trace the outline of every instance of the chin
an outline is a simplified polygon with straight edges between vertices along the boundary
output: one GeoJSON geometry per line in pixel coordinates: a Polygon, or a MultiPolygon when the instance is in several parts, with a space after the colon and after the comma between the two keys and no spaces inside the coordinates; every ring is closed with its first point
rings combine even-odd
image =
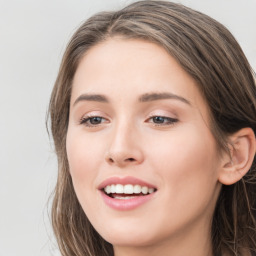
{"type": "Polygon", "coordinates": [[[161,234],[155,230],[152,229],[152,225],[150,223],[146,223],[145,222],[143,226],[143,221],[138,222],[133,219],[133,224],[127,221],[121,223],[120,221],[116,222],[108,223],[109,225],[104,226],[104,225],[96,227],[96,229],[98,232],[105,240],[113,245],[133,247],[142,246],[146,246],[151,245],[156,242],[158,237],[161,237],[161,234]],[[104,229],[101,228],[104,227],[104,229]]]}
{"type": "Polygon", "coordinates": [[[115,246],[136,247],[152,245],[154,243],[154,239],[153,238],[148,236],[148,234],[144,234],[133,232],[134,233],[122,232],[116,232],[115,234],[111,235],[107,235],[103,237],[105,240],[115,246]]]}

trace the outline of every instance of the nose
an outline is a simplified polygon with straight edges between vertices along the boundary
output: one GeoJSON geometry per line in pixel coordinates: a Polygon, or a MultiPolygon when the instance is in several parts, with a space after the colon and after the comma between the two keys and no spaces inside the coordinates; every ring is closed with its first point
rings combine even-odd
{"type": "Polygon", "coordinates": [[[144,155],[143,155],[141,142],[138,135],[135,130],[130,127],[124,125],[124,126],[120,127],[115,130],[110,138],[109,148],[107,150],[105,159],[108,164],[122,168],[124,168],[127,166],[136,165],[141,164],[144,160],[144,155]]]}

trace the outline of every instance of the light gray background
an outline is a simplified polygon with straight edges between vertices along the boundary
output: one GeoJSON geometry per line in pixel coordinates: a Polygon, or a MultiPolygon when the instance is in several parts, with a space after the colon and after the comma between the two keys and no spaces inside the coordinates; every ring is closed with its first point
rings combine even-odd
{"type": "MultiPolygon", "coordinates": [[[[0,256],[40,256],[57,255],[48,218],[47,201],[55,183],[56,173],[56,159],[49,141],[45,125],[45,117],[51,90],[57,74],[59,64],[67,41],[81,22],[94,13],[103,10],[117,9],[133,1],[117,0],[51,0],[0,0],[0,154],[0,256]]],[[[256,69],[256,0],[183,0],[177,1],[208,14],[221,22],[228,27],[240,43],[254,69],[256,69]]]]}

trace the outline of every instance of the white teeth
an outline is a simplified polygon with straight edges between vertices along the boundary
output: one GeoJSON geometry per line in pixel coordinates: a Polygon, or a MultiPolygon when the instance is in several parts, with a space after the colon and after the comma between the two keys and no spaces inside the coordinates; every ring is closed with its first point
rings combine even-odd
{"type": "Polygon", "coordinates": [[[125,200],[135,198],[134,196],[124,196],[126,197],[119,196],[115,196],[112,198],[125,200]]]}
{"type": "Polygon", "coordinates": [[[133,188],[133,193],[137,194],[141,193],[141,186],[139,185],[134,185],[133,188]]]}
{"type": "Polygon", "coordinates": [[[149,188],[148,193],[150,194],[154,192],[154,189],[153,188],[149,188]]]}
{"type": "MultiPolygon", "coordinates": [[[[117,184],[112,184],[105,187],[104,190],[107,194],[113,193],[122,194],[138,194],[142,193],[146,195],[146,194],[150,194],[154,192],[155,190],[154,188],[150,188],[146,186],[134,185],[129,184],[125,185],[117,184]]],[[[125,197],[126,199],[129,197],[125,197]]],[[[118,199],[120,199],[119,197],[118,199]]]]}
{"type": "Polygon", "coordinates": [[[108,194],[112,193],[111,192],[111,186],[109,184],[108,186],[104,188],[104,191],[108,194]]]}
{"type": "Polygon", "coordinates": [[[147,194],[148,192],[148,187],[144,186],[143,185],[142,189],[141,189],[143,194],[147,194]]]}
{"type": "Polygon", "coordinates": [[[127,185],[125,185],[124,188],[124,194],[133,194],[133,185],[129,184],[127,185]]]}
{"type": "Polygon", "coordinates": [[[115,190],[115,192],[120,194],[124,193],[124,186],[120,184],[117,184],[115,190]]]}
{"type": "Polygon", "coordinates": [[[115,187],[117,186],[113,185],[115,184],[111,185],[111,193],[116,193],[115,187]]]}

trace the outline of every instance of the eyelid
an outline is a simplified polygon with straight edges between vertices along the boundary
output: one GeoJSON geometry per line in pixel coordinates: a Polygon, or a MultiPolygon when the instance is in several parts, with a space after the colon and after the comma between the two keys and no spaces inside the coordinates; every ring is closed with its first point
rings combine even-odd
{"type": "Polygon", "coordinates": [[[152,115],[154,116],[150,116],[149,119],[148,117],[146,121],[156,117],[160,117],[165,119],[166,120],[170,121],[171,122],[176,122],[179,120],[176,118],[174,118],[161,115],[152,115]]]}
{"type": "Polygon", "coordinates": [[[96,111],[92,111],[86,112],[86,113],[82,115],[81,119],[87,117],[102,117],[106,119],[110,119],[109,118],[106,114],[101,111],[95,110],[96,111]]]}
{"type": "Polygon", "coordinates": [[[149,113],[149,117],[160,116],[174,119],[178,119],[177,114],[175,112],[171,111],[169,111],[161,109],[157,109],[157,110],[152,111],[149,113]]]}
{"type": "Polygon", "coordinates": [[[166,111],[160,110],[158,111],[154,111],[150,113],[148,117],[145,121],[146,122],[152,124],[157,127],[172,126],[179,121],[176,115],[169,113],[166,111]],[[157,118],[158,117],[164,119],[163,122],[158,122],[160,123],[154,122],[153,118],[157,118]]]}
{"type": "MultiPolygon", "coordinates": [[[[78,124],[85,124],[85,122],[89,120],[91,118],[95,117],[99,117],[103,119],[103,120],[107,120],[109,123],[110,118],[106,116],[106,115],[99,111],[92,111],[90,112],[89,112],[83,115],[79,120],[78,124]]],[[[91,124],[91,127],[99,126],[100,124],[95,125],[91,124]]],[[[88,126],[90,126],[89,124],[88,126]]]]}

